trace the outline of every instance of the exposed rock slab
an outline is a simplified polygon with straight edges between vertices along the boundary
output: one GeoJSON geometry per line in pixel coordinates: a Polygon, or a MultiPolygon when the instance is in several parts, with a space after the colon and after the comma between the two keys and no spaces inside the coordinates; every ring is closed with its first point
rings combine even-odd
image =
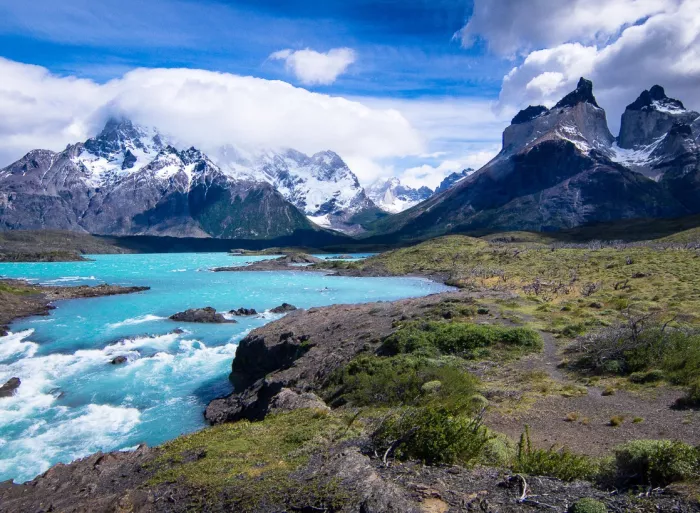
{"type": "Polygon", "coordinates": [[[16,391],[19,387],[21,383],[20,378],[16,377],[11,377],[5,384],[0,387],[0,398],[12,397],[16,391]]]}
{"type": "Polygon", "coordinates": [[[191,309],[171,315],[169,318],[175,321],[193,323],[236,323],[237,321],[225,318],[223,314],[219,313],[212,307],[205,307],[203,308],[199,308],[191,309]]]}

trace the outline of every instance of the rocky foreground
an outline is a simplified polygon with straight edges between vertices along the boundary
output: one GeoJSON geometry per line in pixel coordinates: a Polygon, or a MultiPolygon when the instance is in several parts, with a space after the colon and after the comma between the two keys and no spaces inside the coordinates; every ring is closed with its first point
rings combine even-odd
{"type": "MultiPolygon", "coordinates": [[[[645,490],[641,496],[608,492],[582,481],[565,482],[555,479],[523,476],[504,469],[485,467],[470,469],[453,465],[425,466],[414,461],[402,462],[371,451],[366,435],[354,430],[352,414],[337,417],[320,397],[329,376],[360,354],[374,354],[386,337],[394,332],[397,322],[437,315],[448,318],[456,304],[468,304],[475,298],[497,301],[510,299],[510,293],[461,291],[393,302],[335,306],[293,311],[284,318],[257,329],[241,342],[230,375],[238,392],[210,403],[205,417],[216,426],[157,448],[140,447],[134,452],[97,454],[68,465],[57,465],[27,484],[0,483],[0,512],[49,511],[84,512],[284,511],[401,512],[447,512],[456,511],[511,512],[543,510],[566,511],[582,497],[600,500],[612,511],[700,511],[699,507],[672,488],[645,490]],[[280,460],[274,455],[277,444],[293,447],[303,439],[307,441],[280,460]],[[301,462],[297,468],[288,462],[301,462]]],[[[473,321],[477,323],[509,322],[483,309],[473,321]]]]}

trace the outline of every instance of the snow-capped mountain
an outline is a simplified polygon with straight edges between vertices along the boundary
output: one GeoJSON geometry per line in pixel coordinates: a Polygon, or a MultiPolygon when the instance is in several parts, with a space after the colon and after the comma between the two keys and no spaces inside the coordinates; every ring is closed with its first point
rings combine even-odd
{"type": "Polygon", "coordinates": [[[576,88],[550,109],[543,106],[529,106],[518,113],[504,132],[502,151],[481,169],[460,180],[457,184],[410,210],[378,221],[371,227],[381,241],[423,238],[451,232],[510,230],[552,231],[592,223],[634,218],[676,217],[700,212],[700,114],[685,109],[681,102],[667,97],[661,86],[654,86],[629,105],[622,117],[620,136],[614,139],[608,128],[605,111],[596,103],[591,81],[581,78],[576,88]]]}
{"type": "Polygon", "coordinates": [[[127,120],[110,120],[99,135],[83,143],[71,145],[59,153],[46,150],[34,150],[15,163],[0,171],[0,229],[63,229],[113,235],[159,235],[234,238],[269,238],[289,235],[298,230],[315,230],[314,226],[292,205],[270,185],[253,181],[237,180],[225,173],[204,154],[195,148],[178,150],[155,130],[137,126],[127,120]]]}
{"type": "MultiPolygon", "coordinates": [[[[676,160],[680,155],[694,152],[697,144],[697,138],[691,138],[693,122],[700,129],[700,114],[686,109],[681,101],[667,97],[662,86],[656,85],[648,90],[643,91],[637,99],[627,107],[621,118],[620,134],[612,148],[612,159],[653,179],[659,180],[668,166],[663,164],[676,160]],[[688,137],[680,137],[685,131],[688,137]]],[[[696,128],[696,134],[700,133],[696,128]]]]}
{"type": "Polygon", "coordinates": [[[292,149],[277,151],[271,150],[249,153],[228,145],[213,154],[215,160],[227,174],[235,178],[269,183],[290,202],[302,211],[316,224],[348,233],[357,233],[363,231],[358,221],[359,216],[374,216],[378,211],[376,205],[369,199],[357,178],[340,156],[331,151],[320,152],[310,156],[292,149]]]}
{"type": "Polygon", "coordinates": [[[433,194],[432,190],[424,186],[417,189],[403,185],[398,178],[393,177],[388,179],[380,179],[376,181],[366,189],[367,195],[378,207],[387,212],[392,213],[396,213],[401,212],[429,198],[433,194]]]}

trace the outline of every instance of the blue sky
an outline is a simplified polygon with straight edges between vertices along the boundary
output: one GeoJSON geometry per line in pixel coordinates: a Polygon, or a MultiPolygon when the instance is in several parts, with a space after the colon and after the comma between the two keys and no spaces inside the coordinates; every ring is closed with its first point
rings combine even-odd
{"type": "Polygon", "coordinates": [[[407,185],[435,187],[450,172],[483,165],[499,151],[502,132],[517,111],[531,104],[552,105],[573,88],[581,75],[593,80],[597,101],[606,109],[611,130],[616,132],[622,110],[643,90],[658,82],[693,109],[700,108],[699,0],[292,0],[0,0],[0,167],[39,147],[56,150],[95,134],[108,115],[121,114],[162,129],[183,142],[211,151],[224,144],[255,148],[292,147],[308,153],[330,149],[338,152],[364,184],[397,175],[407,185]]]}
{"type": "Polygon", "coordinates": [[[507,60],[489,56],[481,44],[466,50],[453,36],[465,23],[471,13],[471,2],[463,0],[386,0],[322,1],[240,0],[236,1],[106,0],[98,2],[83,0],[35,0],[21,3],[2,0],[0,6],[0,45],[3,57],[22,62],[42,65],[54,72],[105,81],[117,77],[133,67],[179,67],[198,68],[296,82],[282,64],[266,60],[269,55],[283,48],[298,49],[310,48],[322,52],[337,47],[350,47],[357,53],[357,61],[333,85],[318,85],[312,89],[335,94],[408,98],[420,96],[464,96],[497,97],[504,73],[511,65],[507,60]]]}

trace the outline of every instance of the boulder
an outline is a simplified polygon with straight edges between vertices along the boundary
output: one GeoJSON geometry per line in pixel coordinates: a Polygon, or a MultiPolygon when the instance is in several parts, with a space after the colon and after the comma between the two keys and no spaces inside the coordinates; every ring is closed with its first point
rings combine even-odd
{"type": "Polygon", "coordinates": [[[21,382],[20,378],[16,377],[11,377],[0,389],[0,398],[11,397],[15,392],[18,388],[20,386],[21,382]]]}
{"type": "Polygon", "coordinates": [[[240,316],[250,316],[257,315],[258,313],[255,309],[243,308],[243,307],[236,310],[231,310],[229,313],[233,315],[240,316]]]}
{"type": "Polygon", "coordinates": [[[236,321],[227,319],[221,314],[211,307],[204,307],[206,308],[189,309],[183,312],[177,313],[169,317],[172,320],[181,322],[202,323],[236,323],[236,321]]]}
{"type": "Polygon", "coordinates": [[[276,413],[287,412],[299,409],[315,409],[329,411],[331,410],[320,397],[315,394],[310,392],[302,393],[297,392],[288,388],[282,388],[278,394],[272,398],[269,407],[268,413],[276,413]]]}
{"type": "Polygon", "coordinates": [[[112,359],[110,363],[113,365],[118,365],[122,364],[127,363],[128,360],[126,356],[122,355],[121,355],[112,359]]]}
{"type": "Polygon", "coordinates": [[[285,302],[281,305],[272,309],[271,310],[272,313],[276,313],[277,314],[282,313],[286,313],[297,310],[297,307],[294,306],[285,302]]]}

